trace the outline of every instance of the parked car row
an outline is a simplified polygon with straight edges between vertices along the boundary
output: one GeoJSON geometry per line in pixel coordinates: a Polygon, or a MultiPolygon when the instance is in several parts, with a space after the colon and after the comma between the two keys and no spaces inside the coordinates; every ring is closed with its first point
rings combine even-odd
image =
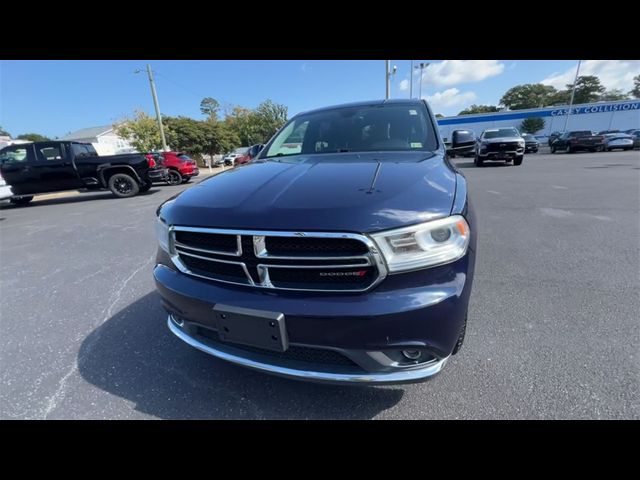
{"type": "Polygon", "coordinates": [[[183,152],[156,152],[99,156],[92,144],[68,141],[46,141],[9,145],[0,150],[1,197],[17,205],[27,205],[36,194],[82,189],[91,190],[110,190],[116,197],[127,198],[150,189],[153,184],[160,182],[175,185],[188,181],[200,173],[195,161],[183,152]]]}
{"type": "Polygon", "coordinates": [[[222,164],[229,166],[233,166],[245,164],[249,162],[255,158],[265,145],[260,144],[256,144],[249,147],[241,147],[229,153],[223,157],[222,161],[215,166],[218,166],[222,164]]]}
{"type": "Polygon", "coordinates": [[[150,189],[154,181],[161,181],[167,174],[166,168],[157,165],[141,154],[125,154],[106,156],[99,156],[92,144],[67,141],[48,141],[9,145],[0,150],[0,173],[12,190],[11,204],[24,205],[30,202],[36,194],[78,189],[96,190],[108,189],[117,197],[123,198],[130,197],[150,189]]]}
{"type": "Polygon", "coordinates": [[[186,153],[171,151],[165,152],[150,152],[145,154],[148,160],[162,167],[166,168],[166,177],[157,181],[163,181],[171,185],[177,185],[183,183],[187,183],[191,178],[199,175],[199,170],[196,161],[189,157],[186,153]]]}
{"type": "Polygon", "coordinates": [[[616,149],[629,150],[640,147],[640,130],[636,129],[632,129],[625,132],[614,130],[601,131],[596,133],[588,130],[575,131],[571,131],[563,133],[555,132],[551,134],[549,144],[551,153],[555,153],[559,151],[564,151],[568,153],[587,150],[592,152],[601,151],[611,151],[616,149]]]}

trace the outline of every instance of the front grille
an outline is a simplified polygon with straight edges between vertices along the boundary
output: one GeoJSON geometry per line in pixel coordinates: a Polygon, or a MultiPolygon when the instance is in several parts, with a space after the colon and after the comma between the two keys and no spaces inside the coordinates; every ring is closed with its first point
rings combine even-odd
{"type": "Polygon", "coordinates": [[[362,255],[368,253],[368,247],[360,241],[352,239],[340,238],[300,238],[278,237],[268,237],[266,240],[266,247],[269,253],[273,255],[288,256],[305,255],[303,256],[337,256],[362,255]]]}
{"type": "Polygon", "coordinates": [[[197,334],[223,344],[229,345],[239,349],[271,357],[276,360],[289,361],[294,361],[312,364],[316,364],[351,367],[359,366],[349,358],[334,350],[323,349],[290,345],[286,351],[282,352],[278,352],[251,346],[220,341],[217,331],[201,327],[197,327],[197,334]]]}
{"type": "Polygon", "coordinates": [[[226,281],[233,281],[248,284],[245,272],[241,265],[229,263],[211,261],[186,255],[182,255],[181,260],[191,271],[199,275],[214,277],[226,281]]]}
{"type": "Polygon", "coordinates": [[[175,231],[175,238],[176,241],[187,246],[204,249],[210,249],[214,251],[219,251],[231,253],[237,251],[237,243],[236,236],[232,235],[216,234],[212,234],[188,231],[175,231]]]}
{"type": "Polygon", "coordinates": [[[273,284],[281,287],[285,287],[299,285],[304,286],[323,285],[327,285],[337,289],[343,289],[347,290],[360,287],[361,288],[365,287],[370,284],[375,276],[375,269],[372,267],[361,267],[357,268],[306,269],[302,268],[297,269],[287,268],[274,268],[270,269],[270,278],[273,284]]]}
{"type": "Polygon", "coordinates": [[[518,149],[518,142],[502,142],[498,143],[489,143],[487,149],[489,152],[493,152],[512,151],[518,149]]]}
{"type": "Polygon", "coordinates": [[[294,290],[339,291],[364,291],[381,280],[385,273],[384,266],[377,253],[369,250],[369,241],[363,236],[351,234],[307,234],[296,232],[287,233],[249,232],[209,229],[198,229],[174,226],[172,230],[172,247],[174,262],[179,269],[185,273],[221,281],[266,288],[294,290]]]}

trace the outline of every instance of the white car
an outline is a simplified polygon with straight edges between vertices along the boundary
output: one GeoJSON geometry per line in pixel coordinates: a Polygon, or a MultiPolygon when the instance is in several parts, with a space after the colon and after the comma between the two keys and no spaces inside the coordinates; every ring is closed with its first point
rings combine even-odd
{"type": "Polygon", "coordinates": [[[633,137],[625,133],[608,133],[603,135],[604,137],[604,150],[609,151],[616,149],[631,150],[634,146],[633,137]]]}
{"type": "Polygon", "coordinates": [[[13,196],[13,193],[11,187],[7,184],[6,183],[0,172],[0,200],[5,200],[13,196]]]}
{"type": "Polygon", "coordinates": [[[249,148],[250,147],[241,147],[223,157],[223,161],[225,165],[234,165],[235,161],[235,158],[239,156],[244,155],[249,148]]]}

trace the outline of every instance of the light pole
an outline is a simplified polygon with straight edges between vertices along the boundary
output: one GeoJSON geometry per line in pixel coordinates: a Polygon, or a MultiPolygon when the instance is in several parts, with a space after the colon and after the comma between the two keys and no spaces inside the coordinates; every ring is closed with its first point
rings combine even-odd
{"type": "Polygon", "coordinates": [[[578,79],[581,62],[579,59],[578,63],[571,96],[570,101],[569,107],[565,120],[564,128],[563,129],[563,133],[567,131],[566,130],[568,123],[569,117],[571,113],[573,103],[574,99],[577,82],[578,79]]]}
{"type": "MultiPolygon", "coordinates": [[[[161,117],[160,109],[159,105],[154,81],[150,64],[147,64],[147,70],[148,76],[150,83],[152,96],[158,124],[160,132],[162,144],[163,151],[167,151],[169,150],[167,145],[162,122],[161,117]]],[[[139,73],[142,71],[139,69],[134,71],[134,73],[139,73]]]]}
{"type": "Polygon", "coordinates": [[[391,76],[396,74],[397,68],[396,66],[393,67],[393,71],[391,71],[390,66],[390,60],[386,60],[385,63],[385,67],[386,89],[386,99],[390,99],[390,88],[391,76]]]}
{"type": "Polygon", "coordinates": [[[428,65],[429,67],[429,63],[426,63],[422,62],[417,66],[415,66],[415,69],[419,69],[420,71],[420,76],[419,83],[420,81],[419,90],[419,99],[422,99],[422,93],[421,95],[422,89],[422,85],[423,71],[428,65]]]}
{"type": "Polygon", "coordinates": [[[413,76],[414,64],[413,60],[411,60],[410,73],[410,94],[409,98],[412,99],[412,94],[413,80],[413,76]]]}

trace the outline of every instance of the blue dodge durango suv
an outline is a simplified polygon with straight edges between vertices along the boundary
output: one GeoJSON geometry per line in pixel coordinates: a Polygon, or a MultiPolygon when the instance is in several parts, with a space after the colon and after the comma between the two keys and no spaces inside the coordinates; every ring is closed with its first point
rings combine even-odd
{"type": "Polygon", "coordinates": [[[289,120],[250,163],[212,177],[162,204],[157,211],[158,252],[154,275],[171,331],[187,344],[221,359],[253,369],[287,377],[320,382],[367,385],[418,382],[438,373],[460,348],[464,339],[475,260],[476,227],[465,178],[449,161],[432,112],[423,100],[389,100],[348,104],[302,113],[289,120]]]}

